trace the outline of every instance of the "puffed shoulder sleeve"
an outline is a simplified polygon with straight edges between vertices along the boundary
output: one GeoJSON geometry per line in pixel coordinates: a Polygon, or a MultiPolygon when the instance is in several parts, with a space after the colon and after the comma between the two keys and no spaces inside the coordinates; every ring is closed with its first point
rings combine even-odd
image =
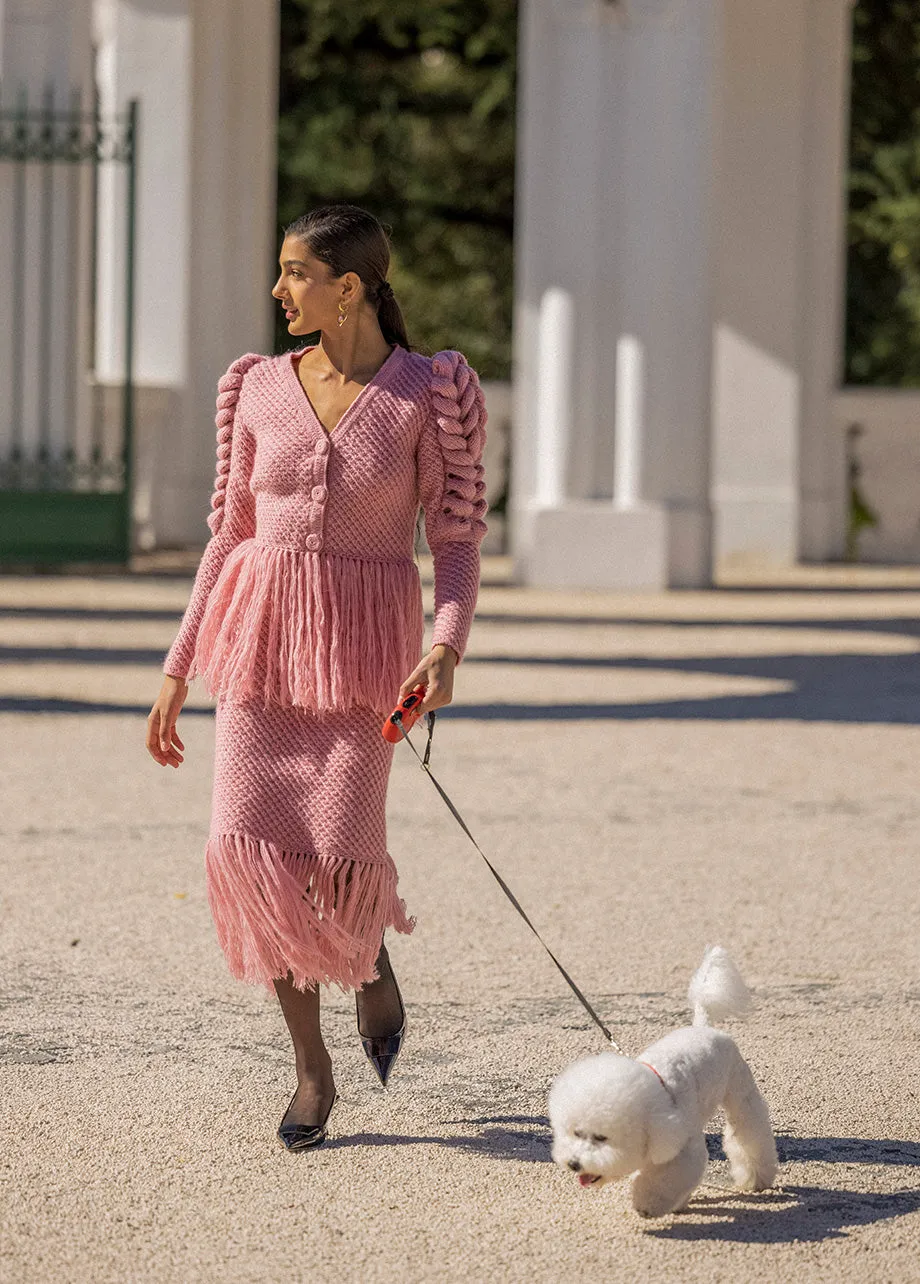
{"type": "Polygon", "coordinates": [[[196,639],[209,595],[232,548],[255,534],[255,515],[254,500],[249,484],[252,473],[255,449],[254,438],[238,414],[239,397],[245,375],[251,367],[266,358],[258,354],[247,354],[232,363],[218,383],[216,425],[217,431],[216,474],[210,512],[206,521],[212,533],[199,564],[191,594],[177,635],[164,660],[163,670],[167,675],[187,678],[192,671],[196,639]]]}
{"type": "Polygon", "coordinates": [[[446,350],[436,353],[431,361],[430,409],[420,434],[418,461],[420,498],[425,514],[426,537],[434,558],[435,586],[435,614],[432,645],[447,644],[463,659],[478,594],[480,571],[480,545],[487,528],[484,518],[487,511],[483,462],[487,417],[485,402],[477,375],[460,351],[446,350]]]}

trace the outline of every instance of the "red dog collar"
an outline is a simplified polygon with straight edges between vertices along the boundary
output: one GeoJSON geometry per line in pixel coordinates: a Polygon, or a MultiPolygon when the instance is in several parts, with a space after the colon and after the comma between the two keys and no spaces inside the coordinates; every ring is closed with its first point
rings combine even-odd
{"type": "Polygon", "coordinates": [[[664,1080],[656,1068],[650,1063],[643,1061],[637,1062],[643,1065],[650,1069],[655,1075],[670,1098],[676,1105],[676,1101],[673,1093],[664,1080]]]}

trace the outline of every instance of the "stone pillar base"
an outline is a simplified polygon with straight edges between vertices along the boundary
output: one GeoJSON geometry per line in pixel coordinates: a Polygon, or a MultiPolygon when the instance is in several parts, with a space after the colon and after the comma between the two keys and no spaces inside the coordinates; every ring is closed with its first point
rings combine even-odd
{"type": "Polygon", "coordinates": [[[746,566],[765,568],[785,568],[796,563],[798,554],[797,541],[799,515],[797,496],[793,494],[761,495],[734,498],[720,497],[717,492],[713,503],[715,536],[714,543],[715,563],[718,568],[737,569],[746,566]]]}
{"type": "Polygon", "coordinates": [[[668,583],[668,522],[665,508],[648,504],[628,510],[616,510],[609,501],[568,501],[561,507],[549,509],[533,508],[520,516],[521,538],[514,574],[520,582],[561,589],[664,589],[668,583]]]}

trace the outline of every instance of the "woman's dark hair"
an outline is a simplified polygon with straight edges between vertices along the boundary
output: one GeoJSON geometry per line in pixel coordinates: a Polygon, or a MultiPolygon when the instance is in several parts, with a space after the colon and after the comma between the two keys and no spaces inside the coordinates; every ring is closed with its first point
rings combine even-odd
{"type": "Polygon", "coordinates": [[[386,340],[411,350],[401,310],[386,279],[390,261],[390,243],[384,227],[374,215],[360,207],[344,203],[317,207],[284,228],[284,235],[303,241],[313,256],[326,264],[337,277],[351,270],[361,278],[369,304],[377,308],[378,323],[386,340]]]}

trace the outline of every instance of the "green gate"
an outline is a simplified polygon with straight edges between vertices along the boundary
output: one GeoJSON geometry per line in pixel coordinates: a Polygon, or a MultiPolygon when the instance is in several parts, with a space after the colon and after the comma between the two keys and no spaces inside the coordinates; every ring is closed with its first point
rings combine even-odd
{"type": "Polygon", "coordinates": [[[104,120],[98,110],[84,111],[77,96],[61,111],[49,96],[35,109],[23,95],[14,109],[0,109],[0,563],[50,565],[84,561],[127,562],[131,549],[133,294],[135,220],[136,102],[122,115],[104,120]]]}

